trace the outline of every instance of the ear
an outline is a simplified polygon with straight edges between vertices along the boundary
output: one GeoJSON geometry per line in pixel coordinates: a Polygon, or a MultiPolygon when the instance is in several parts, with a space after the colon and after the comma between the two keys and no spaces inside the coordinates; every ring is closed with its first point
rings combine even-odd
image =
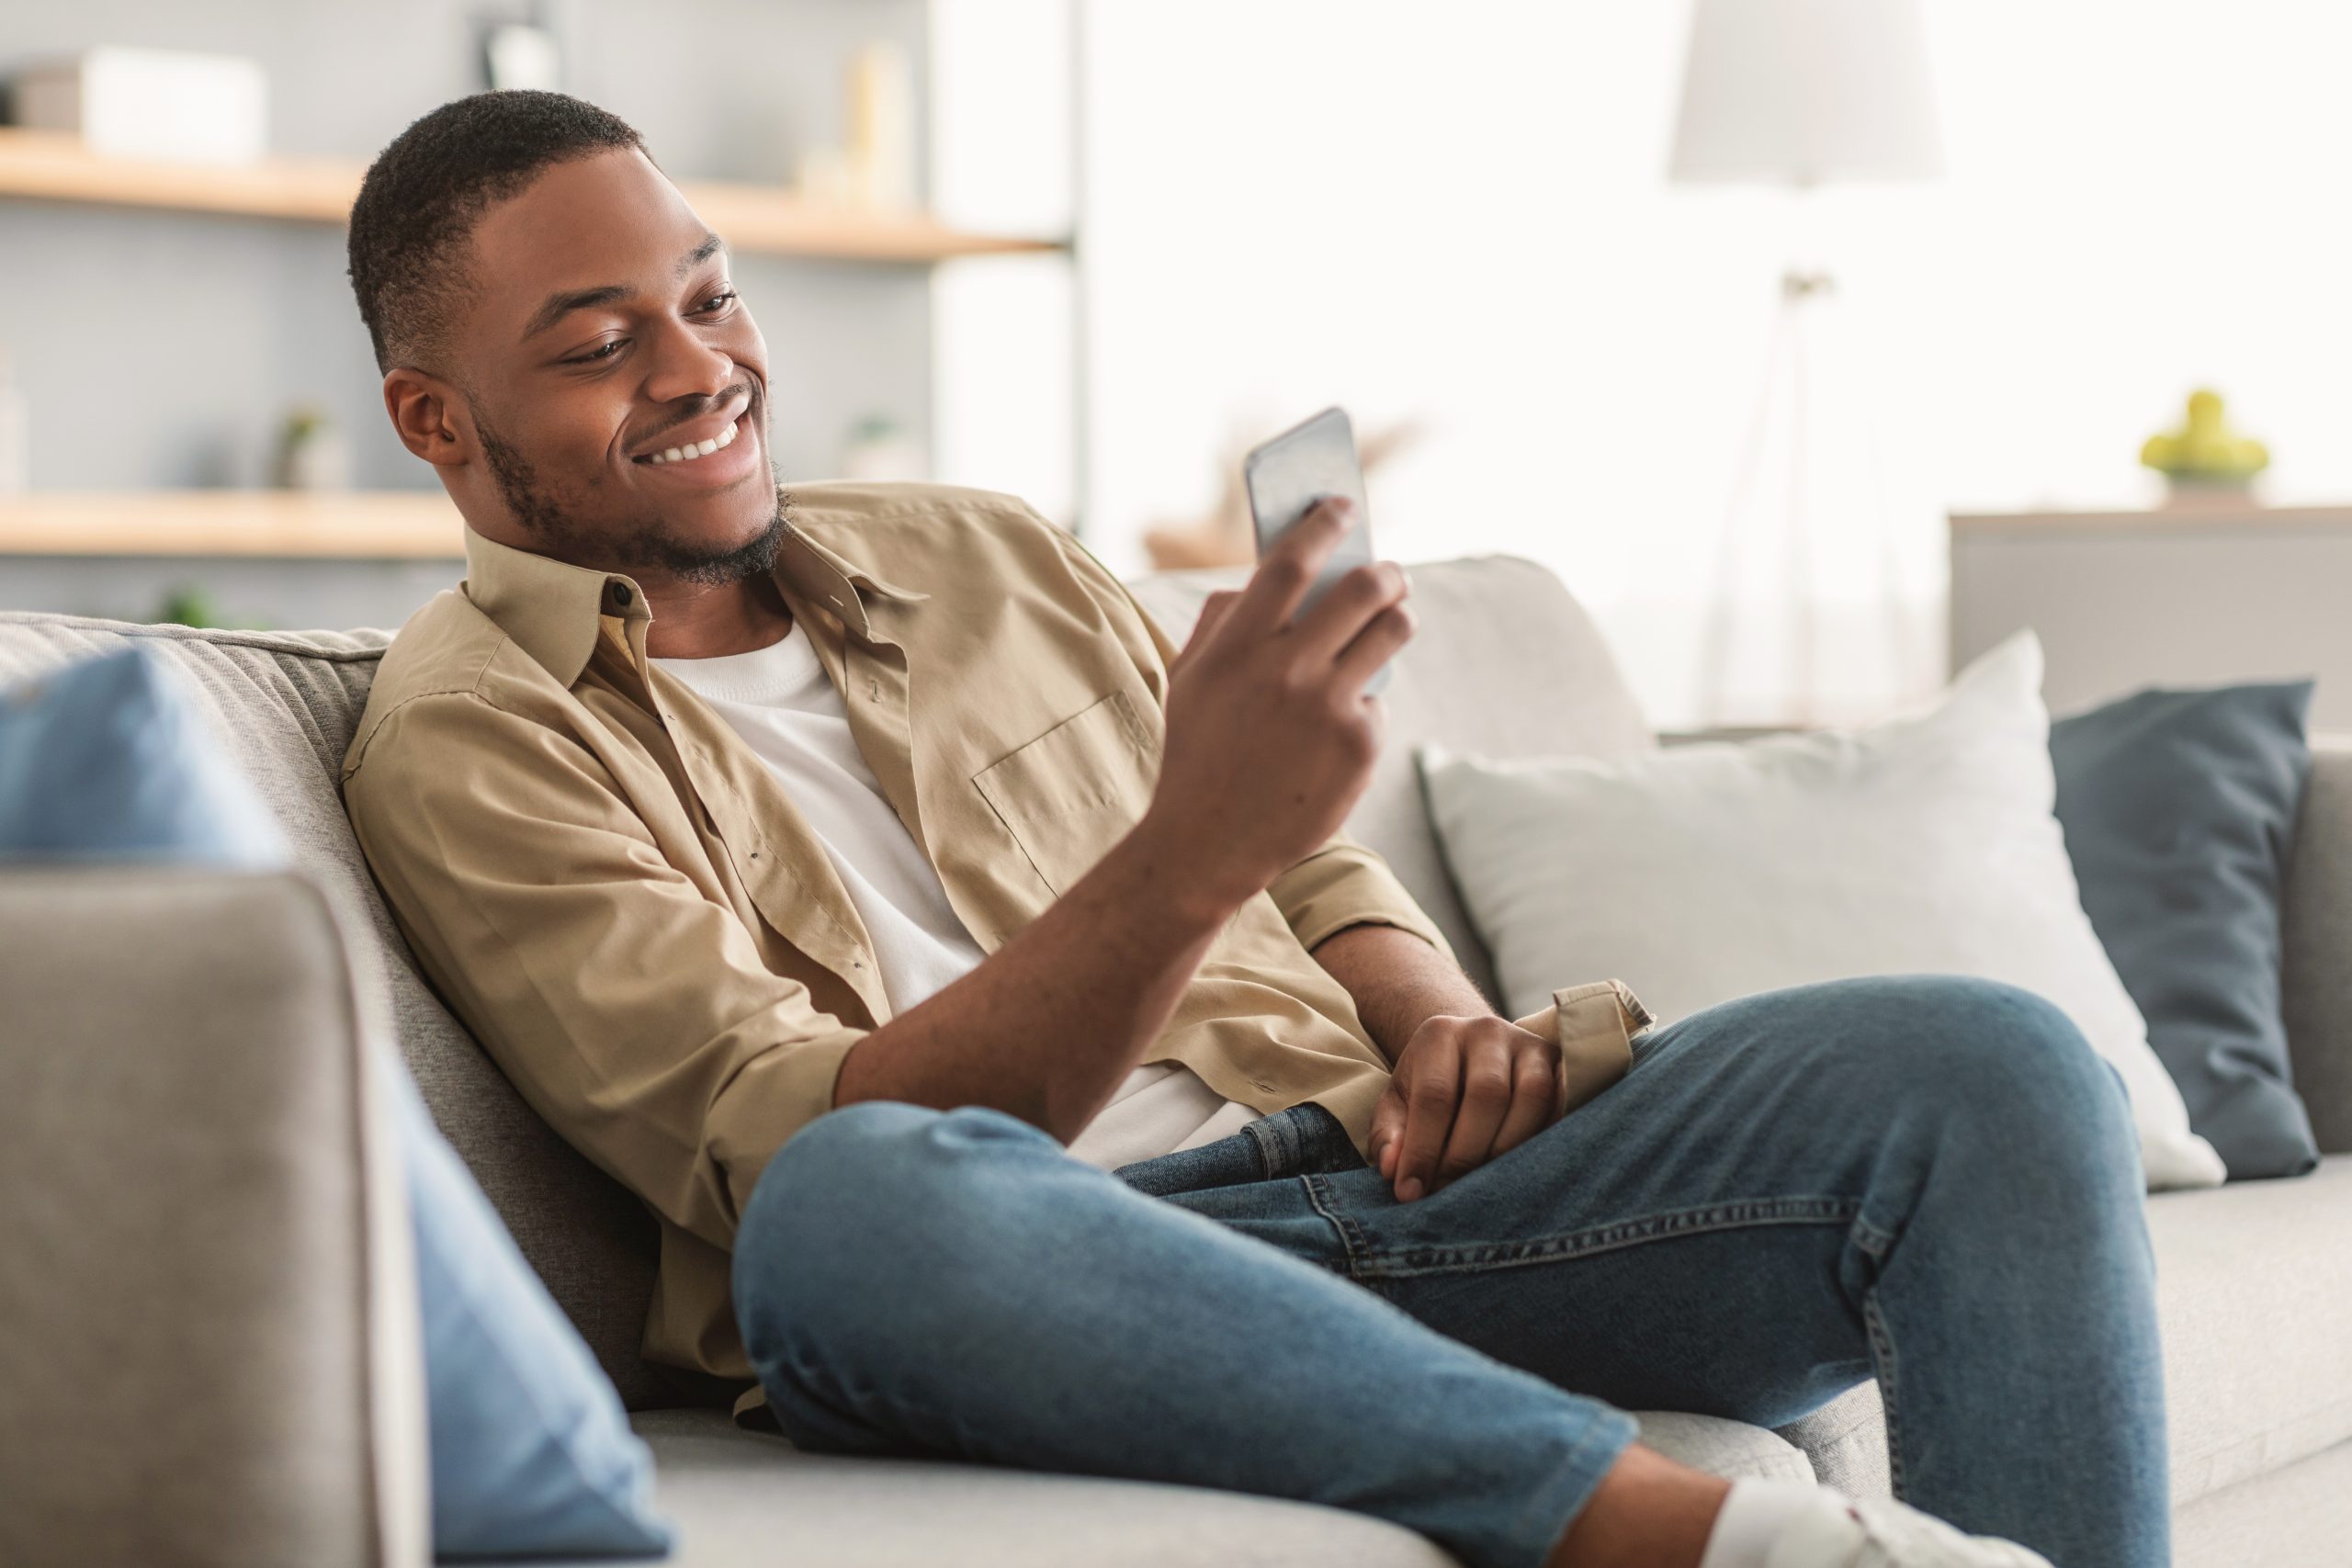
{"type": "Polygon", "coordinates": [[[448,383],[413,367],[396,367],[385,375],[382,389],[388,414],[402,444],[415,456],[439,467],[463,464],[473,453],[474,442],[462,400],[448,383]]]}

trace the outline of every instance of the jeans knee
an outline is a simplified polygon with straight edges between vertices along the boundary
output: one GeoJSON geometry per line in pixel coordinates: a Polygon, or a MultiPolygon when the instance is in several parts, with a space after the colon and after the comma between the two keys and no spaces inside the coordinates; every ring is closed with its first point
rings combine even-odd
{"type": "Polygon", "coordinates": [[[761,1175],[738,1226],[730,1273],[738,1322],[755,1365],[779,1352],[784,1337],[823,1333],[928,1299],[922,1285],[949,1247],[985,1229],[973,1164],[1011,1145],[1055,1145],[1049,1135],[1003,1112],[978,1106],[942,1111],[892,1101],[868,1101],[840,1108],[806,1125],[782,1146],[761,1175]]]}
{"type": "Polygon", "coordinates": [[[1912,983],[1909,1068],[1917,1075],[1917,1089],[1949,1109],[1964,1111],[2007,1139],[2040,1140],[2104,1154],[2109,1145],[2136,1146],[2121,1077],[2062,1008],[2039,994],[2006,983],[1953,976],[1931,976],[1912,983]]]}

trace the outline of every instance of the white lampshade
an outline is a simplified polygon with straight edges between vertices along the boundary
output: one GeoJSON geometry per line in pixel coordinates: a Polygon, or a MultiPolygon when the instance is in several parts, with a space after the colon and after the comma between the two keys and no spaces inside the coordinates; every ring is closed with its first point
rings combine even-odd
{"type": "Polygon", "coordinates": [[[1678,183],[1770,183],[1805,186],[1833,180],[1914,180],[1940,175],[1943,157],[1917,0],[1696,0],[1670,175],[1678,183]]]}

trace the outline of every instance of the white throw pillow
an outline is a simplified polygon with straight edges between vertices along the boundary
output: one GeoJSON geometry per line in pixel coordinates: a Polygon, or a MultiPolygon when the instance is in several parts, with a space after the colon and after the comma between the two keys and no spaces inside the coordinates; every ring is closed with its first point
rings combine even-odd
{"type": "Polygon", "coordinates": [[[2039,640],[2023,632],[1969,666],[1929,712],[1865,728],[1679,747],[1611,762],[1573,758],[1504,762],[1420,752],[1432,820],[1467,909],[1491,951],[1510,1015],[1531,1012],[1568,979],[1608,976],[1626,980],[1662,1021],[1758,991],[1855,976],[1932,972],[2002,980],[2058,1004],[2125,1079],[2151,1189],[2216,1185],[2224,1178],[2223,1162],[2190,1128],[2180,1094],[2147,1043],[2145,1025],[2086,916],[2057,820],[2039,640]]]}

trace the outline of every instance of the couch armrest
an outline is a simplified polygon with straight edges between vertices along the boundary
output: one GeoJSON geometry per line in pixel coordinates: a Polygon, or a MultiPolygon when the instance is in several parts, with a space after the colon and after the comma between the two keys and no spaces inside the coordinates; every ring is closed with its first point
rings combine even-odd
{"type": "Polygon", "coordinates": [[[351,957],[320,891],[296,875],[142,868],[0,871],[0,1379],[7,1413],[0,1424],[0,1561],[17,1566],[142,1562],[408,1568],[429,1559],[420,1364],[405,1191],[366,1061],[351,957]]]}
{"type": "Polygon", "coordinates": [[[2297,1089],[2308,1107],[2320,1148],[2326,1153],[2352,1152],[2352,737],[2316,737],[2285,893],[2284,927],[2284,1011],[2297,1089]]]}

